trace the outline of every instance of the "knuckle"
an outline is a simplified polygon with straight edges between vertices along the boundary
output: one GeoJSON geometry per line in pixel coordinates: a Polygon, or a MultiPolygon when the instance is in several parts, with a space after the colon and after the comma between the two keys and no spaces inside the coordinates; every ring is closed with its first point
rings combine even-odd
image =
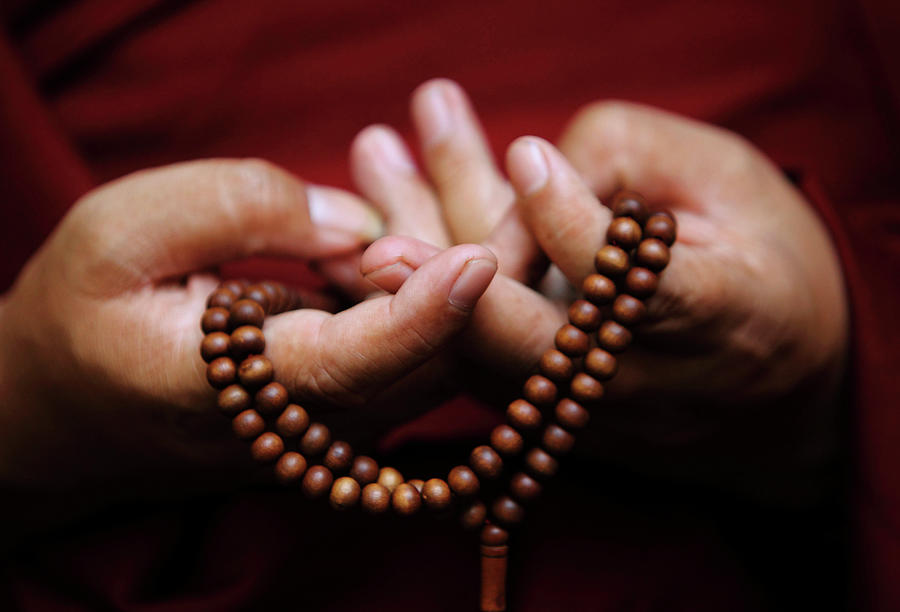
{"type": "Polygon", "coordinates": [[[232,218],[236,223],[253,225],[256,220],[266,217],[285,215],[289,214],[288,198],[284,197],[286,181],[282,171],[275,165],[265,160],[253,158],[225,162],[221,167],[218,179],[219,199],[222,203],[224,213],[232,218]]]}
{"type": "Polygon", "coordinates": [[[572,129],[577,131],[586,130],[594,138],[609,144],[625,143],[632,133],[635,116],[638,111],[636,106],[627,102],[616,100],[604,100],[589,104],[576,114],[572,129]]]}

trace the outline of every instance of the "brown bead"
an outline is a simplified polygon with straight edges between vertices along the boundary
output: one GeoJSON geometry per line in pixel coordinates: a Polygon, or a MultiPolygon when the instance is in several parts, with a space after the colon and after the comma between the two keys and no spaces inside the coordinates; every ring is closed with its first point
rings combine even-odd
{"type": "Polygon", "coordinates": [[[567,355],[576,357],[586,354],[590,346],[590,341],[588,335],[583,331],[571,324],[564,324],[557,332],[555,338],[555,342],[557,349],[567,355]]]}
{"type": "Polygon", "coordinates": [[[292,450],[281,455],[275,467],[275,474],[277,479],[283,484],[290,484],[298,481],[306,471],[307,463],[304,457],[300,454],[292,450]]]}
{"type": "Polygon", "coordinates": [[[638,245],[642,236],[641,226],[634,220],[628,217],[620,217],[613,219],[608,228],[607,233],[607,241],[608,243],[619,247],[626,251],[630,251],[638,245]]]}
{"type": "Polygon", "coordinates": [[[508,496],[504,495],[497,498],[492,505],[492,515],[500,522],[504,524],[516,524],[522,521],[525,513],[523,506],[508,496]]]}
{"type": "Polygon", "coordinates": [[[603,385],[596,379],[585,373],[578,373],[571,382],[570,391],[572,398],[583,404],[592,404],[597,402],[603,397],[604,391],[603,385]]]}
{"type": "Polygon", "coordinates": [[[477,476],[468,466],[462,465],[458,465],[449,472],[448,479],[449,488],[456,494],[464,497],[476,494],[480,488],[480,483],[477,476]]]}
{"type": "Polygon", "coordinates": [[[268,312],[273,314],[282,313],[287,305],[287,291],[283,284],[270,281],[265,281],[258,284],[266,293],[269,299],[269,307],[268,312]]]}
{"type": "Polygon", "coordinates": [[[219,357],[210,362],[207,366],[207,380],[213,388],[221,389],[235,382],[237,369],[233,360],[228,357],[219,357]]]}
{"type": "Polygon", "coordinates": [[[508,542],[509,536],[508,532],[503,528],[493,524],[487,524],[482,529],[480,536],[481,544],[488,546],[500,546],[505,544],[508,542]]]}
{"type": "Polygon", "coordinates": [[[555,382],[566,382],[571,378],[574,372],[574,365],[571,359],[559,350],[553,349],[549,349],[543,353],[539,366],[542,374],[548,378],[555,382]]]}
{"type": "Polygon", "coordinates": [[[437,478],[432,478],[425,482],[421,492],[421,497],[427,508],[433,511],[440,511],[446,509],[450,504],[452,500],[451,488],[449,487],[448,483],[441,479],[437,478]]]}
{"type": "Polygon", "coordinates": [[[555,411],[556,420],[563,426],[572,429],[582,429],[588,425],[590,418],[590,412],[579,403],[568,398],[564,398],[558,402],[555,411]]]}
{"type": "Polygon", "coordinates": [[[542,449],[537,447],[532,449],[526,454],[525,463],[532,475],[541,478],[550,478],[555,474],[558,468],[558,462],[552,456],[542,449]]]}
{"type": "Polygon", "coordinates": [[[361,497],[361,504],[364,511],[370,514],[380,514],[385,512],[390,508],[391,502],[391,494],[386,487],[374,482],[370,482],[363,487],[361,497]]]}
{"type": "Polygon", "coordinates": [[[657,238],[669,247],[674,243],[676,236],[676,224],[674,220],[670,215],[663,213],[654,213],[648,219],[644,226],[644,236],[650,238],[657,238]]]}
{"type": "Polygon", "coordinates": [[[410,479],[407,483],[415,487],[417,491],[421,494],[424,487],[425,481],[421,479],[410,479]]]}
{"type": "Polygon", "coordinates": [[[483,445],[477,447],[471,452],[469,463],[472,468],[481,478],[492,479],[499,477],[502,472],[503,466],[502,458],[489,446],[483,445]]]}
{"type": "Polygon", "coordinates": [[[229,311],[220,307],[214,307],[206,310],[202,316],[201,321],[201,329],[206,335],[217,331],[226,332],[228,328],[229,318],[229,311]]]}
{"type": "Polygon", "coordinates": [[[204,337],[201,343],[201,355],[204,361],[210,362],[218,357],[227,356],[229,349],[229,337],[226,333],[217,331],[210,333],[204,337]]]}
{"type": "Polygon", "coordinates": [[[632,340],[632,336],[631,332],[620,324],[614,321],[608,320],[603,323],[598,332],[598,344],[604,349],[612,353],[620,352],[627,348],[632,340]]]}
{"type": "Polygon", "coordinates": [[[420,494],[413,486],[406,483],[401,483],[393,491],[391,497],[392,506],[397,513],[403,516],[408,516],[414,514],[420,509],[422,502],[420,494]]]}
{"type": "Polygon", "coordinates": [[[546,377],[539,375],[533,375],[527,379],[523,387],[523,394],[526,400],[537,405],[549,405],[556,401],[557,393],[557,388],[555,384],[546,377]]]}
{"type": "Polygon", "coordinates": [[[249,388],[258,388],[264,386],[272,380],[274,373],[273,367],[271,361],[263,355],[253,355],[243,360],[240,365],[238,371],[238,375],[242,384],[249,388]]]}
{"type": "Polygon", "coordinates": [[[542,417],[541,413],[533,404],[521,399],[517,399],[510,403],[507,410],[507,418],[512,425],[519,430],[532,430],[538,428],[542,422],[542,417]]]}
{"type": "Polygon", "coordinates": [[[250,449],[252,458],[258,462],[267,463],[272,462],[279,458],[284,451],[284,443],[281,437],[271,432],[267,432],[260,435],[252,444],[250,449]]]}
{"type": "Polygon", "coordinates": [[[229,324],[232,329],[246,325],[253,326],[261,328],[265,318],[265,312],[261,305],[255,301],[248,299],[239,299],[230,307],[229,324]]]}
{"type": "Polygon", "coordinates": [[[237,415],[232,421],[232,426],[234,433],[238,438],[246,440],[255,438],[261,434],[265,428],[265,422],[261,416],[253,409],[248,409],[237,415]]]}
{"type": "Polygon", "coordinates": [[[369,456],[358,456],[354,458],[350,472],[350,476],[356,479],[360,484],[365,485],[376,482],[379,477],[379,468],[377,462],[369,456]]]}
{"type": "Polygon", "coordinates": [[[288,404],[289,400],[288,392],[284,386],[277,382],[270,382],[257,391],[255,395],[255,406],[258,411],[265,415],[272,415],[281,413],[288,404]]]}
{"type": "Polygon", "coordinates": [[[610,379],[614,376],[617,370],[617,360],[612,354],[605,350],[600,348],[594,348],[589,351],[584,360],[584,370],[591,376],[601,381],[610,379]]]}
{"type": "Polygon", "coordinates": [[[231,279],[224,281],[220,284],[220,288],[226,289],[230,291],[233,295],[237,296],[241,295],[246,284],[245,282],[240,280],[234,279],[231,279]]]}
{"type": "Polygon", "coordinates": [[[520,433],[508,425],[503,424],[498,426],[493,429],[490,435],[490,442],[492,447],[499,453],[506,456],[513,456],[521,452],[523,448],[524,442],[520,433]]]}
{"type": "Polygon", "coordinates": [[[642,241],[635,252],[635,259],[638,264],[653,271],[659,271],[665,268],[668,264],[670,260],[669,248],[661,241],[655,238],[647,238],[642,241]]]}
{"type": "Polygon", "coordinates": [[[330,505],[337,510],[345,510],[351,508],[359,501],[361,493],[361,488],[358,482],[352,478],[345,476],[334,481],[329,498],[330,505]]]}
{"type": "Polygon", "coordinates": [[[616,287],[614,282],[609,278],[601,274],[591,274],[584,279],[582,286],[582,291],[586,299],[597,305],[604,305],[610,303],[614,298],[616,294],[616,287]]]}
{"type": "Polygon", "coordinates": [[[543,447],[552,454],[557,456],[565,454],[571,451],[575,442],[575,438],[572,434],[556,424],[550,424],[545,428],[542,438],[543,447]]]}
{"type": "Polygon", "coordinates": [[[522,472],[518,472],[510,479],[510,491],[513,497],[523,502],[528,502],[538,497],[542,491],[542,487],[540,483],[528,475],[522,472]]]}
{"type": "Polygon", "coordinates": [[[225,287],[220,287],[211,293],[207,300],[207,308],[223,308],[227,310],[229,309],[237,297],[237,295],[229,289],[225,287]]]}
{"type": "Polygon", "coordinates": [[[658,285],[658,276],[653,272],[644,267],[636,266],[630,269],[625,278],[625,288],[629,294],[641,299],[644,299],[651,296],[656,292],[658,285]]]}
{"type": "Polygon", "coordinates": [[[329,447],[322,463],[334,473],[344,473],[352,466],[354,453],[351,446],[347,442],[341,441],[335,441],[329,447]]]}
{"type": "Polygon", "coordinates": [[[235,329],[230,335],[231,348],[235,356],[242,357],[252,354],[261,354],[265,348],[265,337],[262,331],[259,327],[248,325],[244,325],[235,329]]]}
{"type": "Polygon", "coordinates": [[[220,411],[227,415],[232,416],[237,414],[252,407],[252,398],[246,390],[241,386],[236,384],[232,384],[220,391],[217,398],[217,404],[220,411]]]}
{"type": "Polygon", "coordinates": [[[597,272],[608,277],[614,278],[625,274],[629,267],[629,258],[627,253],[622,249],[616,246],[610,245],[605,245],[598,250],[595,256],[595,267],[597,272]]]}
{"type": "Polygon", "coordinates": [[[624,294],[620,294],[613,303],[612,312],[613,318],[618,322],[624,325],[629,326],[637,324],[643,317],[646,312],[646,307],[642,301],[630,295],[624,294]]]}
{"type": "Polygon", "coordinates": [[[247,286],[242,295],[242,299],[246,299],[251,300],[259,304],[264,311],[268,312],[270,304],[269,294],[258,284],[247,286]]]}
{"type": "Polygon", "coordinates": [[[476,500],[466,506],[461,513],[460,518],[460,522],[463,528],[467,530],[473,530],[482,527],[487,515],[487,509],[483,502],[476,500]]]}
{"type": "Polygon", "coordinates": [[[287,438],[295,437],[304,433],[307,429],[311,420],[305,409],[295,404],[289,404],[278,418],[276,422],[276,429],[278,433],[287,438]]]}
{"type": "Polygon", "coordinates": [[[301,439],[299,445],[301,452],[308,457],[318,455],[326,451],[331,443],[331,434],[329,428],[320,423],[312,423],[308,428],[301,439]]]}
{"type": "Polygon", "coordinates": [[[581,299],[576,299],[570,306],[568,310],[568,317],[571,324],[586,332],[594,331],[598,328],[602,320],[602,314],[599,308],[587,300],[581,299]]]}
{"type": "Polygon", "coordinates": [[[384,467],[379,470],[377,482],[387,488],[392,493],[400,485],[404,483],[404,479],[401,473],[393,467],[384,467]]]}
{"type": "Polygon", "coordinates": [[[615,217],[628,217],[632,218],[640,224],[644,223],[648,217],[649,213],[642,197],[634,192],[630,191],[620,191],[613,198],[612,210],[615,217]]]}
{"type": "Polygon", "coordinates": [[[305,474],[302,481],[301,488],[304,494],[309,498],[313,499],[321,497],[326,494],[330,490],[334,480],[331,472],[325,466],[317,465],[308,469],[305,474]]]}

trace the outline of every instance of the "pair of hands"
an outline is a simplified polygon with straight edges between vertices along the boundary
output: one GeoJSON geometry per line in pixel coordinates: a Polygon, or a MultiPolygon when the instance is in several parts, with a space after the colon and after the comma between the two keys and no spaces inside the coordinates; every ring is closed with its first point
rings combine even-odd
{"type": "MultiPolygon", "coordinates": [[[[256,161],[200,161],[139,172],[99,188],[82,198],[26,267],[0,307],[0,379],[6,401],[0,412],[0,478],[12,483],[49,483],[164,466],[216,466],[234,455],[236,448],[213,405],[199,354],[199,317],[217,278],[202,271],[251,254],[312,258],[345,290],[360,297],[375,288],[387,292],[337,314],[306,309],[266,320],[267,349],[280,380],[304,401],[345,407],[348,421],[405,417],[434,398],[410,397],[409,387],[435,391],[434,381],[456,384],[447,370],[461,359],[519,379],[533,367],[564,319],[562,290],[532,288],[549,258],[571,285],[580,286],[611,217],[600,202],[622,187],[633,188],[679,215],[679,239],[648,316],[609,391],[616,401],[596,417],[628,456],[652,457],[662,448],[664,463],[705,439],[729,439],[724,424],[753,405],[749,420],[773,428],[772,400],[803,396],[803,411],[822,412],[828,398],[806,392],[830,389],[839,376],[846,335],[846,309],[839,267],[827,235],[802,198],[763,156],[732,133],[623,102],[589,106],[574,117],[557,148],[533,136],[516,140],[506,154],[507,181],[493,160],[466,94],[450,81],[432,81],[415,91],[411,105],[426,171],[420,173],[398,135],[382,125],[365,129],[354,142],[350,161],[361,198],[340,190],[308,185],[268,163],[256,161]],[[357,255],[382,229],[369,204],[380,211],[388,235],[357,255]]],[[[755,460],[738,451],[736,465],[755,460]]]]}

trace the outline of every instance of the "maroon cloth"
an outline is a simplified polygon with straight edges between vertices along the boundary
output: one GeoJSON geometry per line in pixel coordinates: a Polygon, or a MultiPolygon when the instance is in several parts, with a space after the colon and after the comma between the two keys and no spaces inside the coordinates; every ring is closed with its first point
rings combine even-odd
{"type": "MultiPolygon", "coordinates": [[[[779,163],[820,179],[804,184],[832,230],[844,261],[853,307],[852,403],[847,407],[852,437],[852,519],[847,527],[827,508],[800,515],[748,507],[705,491],[689,491],[596,467],[587,492],[574,476],[564,477],[553,503],[538,509],[514,568],[516,609],[701,610],[827,607],[840,599],[844,570],[834,532],[851,531],[854,608],[900,610],[900,423],[898,378],[893,371],[900,345],[895,312],[900,303],[900,167],[897,143],[900,96],[900,11],[888,1],[579,2],[327,2],[126,0],[8,1],[0,9],[6,28],[0,43],[0,181],[4,205],[2,283],[6,286],[74,200],[92,186],[139,168],[199,157],[259,155],[317,182],[347,186],[346,149],[355,132],[371,122],[389,122],[408,134],[407,93],[427,78],[447,75],[470,91],[498,153],[515,137],[529,132],[553,139],[578,107],[597,99],[620,98],[644,102],[727,127],[746,136],[779,163]]],[[[223,610],[280,607],[289,600],[302,609],[465,609],[475,605],[475,550],[450,527],[375,523],[315,514],[290,493],[264,490],[121,511],[53,533],[8,557],[4,580],[11,609],[223,610]]],[[[450,419],[439,414],[400,434],[396,442],[446,438],[450,419]]],[[[485,417],[470,407],[465,434],[485,417]]]]}

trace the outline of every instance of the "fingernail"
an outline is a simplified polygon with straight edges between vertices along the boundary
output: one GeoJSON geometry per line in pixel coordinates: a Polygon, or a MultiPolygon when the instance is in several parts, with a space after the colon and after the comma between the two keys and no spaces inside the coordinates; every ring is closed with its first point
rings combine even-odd
{"type": "Polygon", "coordinates": [[[307,203],[310,217],[313,224],[322,229],[347,233],[364,240],[373,241],[383,236],[385,232],[384,224],[380,216],[373,210],[355,201],[348,195],[343,195],[337,190],[321,186],[307,185],[306,190],[307,203]]]}
{"type": "Polygon", "coordinates": [[[409,173],[415,171],[415,165],[400,137],[393,130],[380,126],[373,126],[369,137],[377,152],[376,158],[378,162],[386,164],[389,169],[409,173]]]}
{"type": "Polygon", "coordinates": [[[444,90],[447,85],[439,83],[428,86],[423,95],[423,102],[419,128],[422,141],[425,146],[433,145],[447,137],[452,127],[452,117],[448,101],[444,90]]]}
{"type": "Polygon", "coordinates": [[[451,289],[448,300],[451,304],[461,309],[469,310],[473,309],[479,298],[484,292],[497,270],[497,262],[487,259],[475,259],[467,262],[451,289]]]}
{"type": "Polygon", "coordinates": [[[533,139],[527,138],[514,143],[509,152],[508,168],[513,186],[520,195],[529,196],[543,187],[548,180],[549,172],[545,158],[538,144],[533,139]]]}
{"type": "Polygon", "coordinates": [[[403,284],[414,272],[413,268],[403,261],[398,261],[370,271],[364,274],[365,278],[380,288],[392,287],[396,288],[403,284]]]}

